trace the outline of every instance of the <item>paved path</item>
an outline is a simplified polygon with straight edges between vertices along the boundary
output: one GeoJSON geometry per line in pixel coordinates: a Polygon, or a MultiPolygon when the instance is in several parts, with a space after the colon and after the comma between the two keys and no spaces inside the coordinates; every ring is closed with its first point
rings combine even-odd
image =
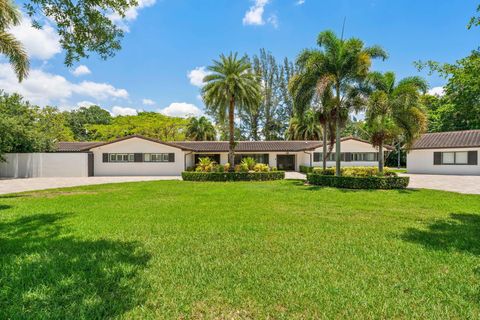
{"type": "Polygon", "coordinates": [[[410,177],[410,181],[409,188],[423,188],[457,192],[461,193],[474,194],[480,194],[480,176],[473,176],[451,175],[435,175],[413,174],[403,174],[410,177]]]}
{"type": "Polygon", "coordinates": [[[285,172],[285,179],[295,179],[306,180],[306,175],[302,173],[298,172],[292,172],[288,171],[290,172],[285,172]]]}
{"type": "Polygon", "coordinates": [[[134,177],[84,177],[62,178],[36,178],[14,179],[0,179],[0,194],[4,194],[47,189],[89,185],[112,183],[160,180],[181,180],[181,177],[177,176],[136,176],[134,177]]]}

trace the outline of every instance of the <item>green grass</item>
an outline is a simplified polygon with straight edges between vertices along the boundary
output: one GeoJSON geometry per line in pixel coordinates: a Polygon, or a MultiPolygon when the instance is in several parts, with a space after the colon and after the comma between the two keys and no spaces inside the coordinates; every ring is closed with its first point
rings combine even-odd
{"type": "Polygon", "coordinates": [[[135,319],[307,319],[316,318],[379,319],[391,318],[402,319],[479,319],[480,312],[480,196],[424,190],[382,191],[353,191],[303,186],[299,181],[243,183],[191,183],[177,180],[84,187],[4,196],[0,198],[0,319],[130,318],[135,319]]]}

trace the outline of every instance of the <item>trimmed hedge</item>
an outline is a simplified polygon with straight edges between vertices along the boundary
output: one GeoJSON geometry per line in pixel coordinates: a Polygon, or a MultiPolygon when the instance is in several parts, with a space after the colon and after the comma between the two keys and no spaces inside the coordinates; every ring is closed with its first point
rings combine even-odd
{"type": "Polygon", "coordinates": [[[308,166],[302,165],[299,166],[299,171],[302,173],[309,173],[313,172],[313,171],[315,167],[308,166]]]}
{"type": "Polygon", "coordinates": [[[255,172],[186,172],[182,172],[182,177],[184,181],[213,181],[217,182],[228,181],[262,181],[281,180],[285,178],[285,171],[255,172]]]}
{"type": "Polygon", "coordinates": [[[387,176],[354,177],[350,176],[340,176],[340,177],[328,175],[324,175],[313,173],[308,173],[307,178],[308,184],[331,187],[353,189],[403,189],[407,187],[409,183],[409,177],[387,176]]]}

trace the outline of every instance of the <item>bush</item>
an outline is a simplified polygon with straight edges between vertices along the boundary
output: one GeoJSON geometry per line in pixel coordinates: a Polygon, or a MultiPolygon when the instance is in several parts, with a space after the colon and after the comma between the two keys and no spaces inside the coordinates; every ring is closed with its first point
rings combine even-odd
{"type": "Polygon", "coordinates": [[[270,169],[268,165],[260,163],[257,163],[254,167],[254,171],[257,172],[268,172],[270,169]]]}
{"type": "MultiPolygon", "coordinates": [[[[341,167],[341,176],[348,177],[367,177],[384,176],[395,177],[398,175],[392,170],[385,167],[383,174],[379,174],[378,167],[374,167],[341,167]]],[[[311,172],[318,174],[331,176],[335,175],[335,168],[331,167],[325,169],[327,170],[322,170],[322,168],[314,167],[311,172]]]]}
{"type": "Polygon", "coordinates": [[[182,173],[182,177],[184,181],[212,181],[216,182],[227,181],[262,181],[279,180],[284,179],[285,175],[284,171],[255,172],[222,172],[224,173],[216,172],[190,172],[186,171],[182,173]]]}
{"type": "Polygon", "coordinates": [[[407,187],[409,182],[409,177],[387,176],[370,176],[366,177],[344,176],[325,175],[314,173],[309,173],[307,176],[307,180],[309,184],[331,187],[353,189],[403,189],[407,187]]]}
{"type": "Polygon", "coordinates": [[[247,157],[243,158],[240,164],[241,166],[246,167],[247,167],[247,171],[252,170],[254,170],[256,163],[255,159],[251,157],[247,157]]]}
{"type": "Polygon", "coordinates": [[[316,168],[314,167],[306,166],[304,165],[300,165],[299,167],[299,171],[306,174],[307,173],[311,173],[316,168]]]}

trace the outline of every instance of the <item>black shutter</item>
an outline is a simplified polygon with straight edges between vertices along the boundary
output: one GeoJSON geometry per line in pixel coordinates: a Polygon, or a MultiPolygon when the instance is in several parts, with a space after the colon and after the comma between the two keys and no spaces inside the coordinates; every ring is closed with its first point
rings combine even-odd
{"type": "Polygon", "coordinates": [[[169,161],[167,162],[175,162],[175,155],[176,154],[172,153],[167,154],[169,155],[169,161]]]}
{"type": "Polygon", "coordinates": [[[442,161],[442,153],[440,152],[434,152],[434,165],[441,165],[442,161]]]}
{"type": "Polygon", "coordinates": [[[316,162],[320,162],[321,160],[320,161],[321,155],[322,154],[318,152],[314,152],[313,155],[313,161],[316,162]]]}
{"type": "Polygon", "coordinates": [[[468,165],[477,165],[478,163],[478,151],[468,151],[468,165]]]}
{"type": "Polygon", "coordinates": [[[353,157],[352,153],[345,153],[345,160],[346,162],[350,162],[352,161],[352,157],[353,157]]]}
{"type": "Polygon", "coordinates": [[[109,154],[107,153],[103,153],[102,156],[102,161],[105,162],[109,162],[109,154]]]}
{"type": "Polygon", "coordinates": [[[134,162],[143,162],[143,154],[141,153],[134,153],[134,162]]]}
{"type": "Polygon", "coordinates": [[[264,154],[264,159],[265,163],[263,163],[269,165],[269,154],[264,154]]]}

